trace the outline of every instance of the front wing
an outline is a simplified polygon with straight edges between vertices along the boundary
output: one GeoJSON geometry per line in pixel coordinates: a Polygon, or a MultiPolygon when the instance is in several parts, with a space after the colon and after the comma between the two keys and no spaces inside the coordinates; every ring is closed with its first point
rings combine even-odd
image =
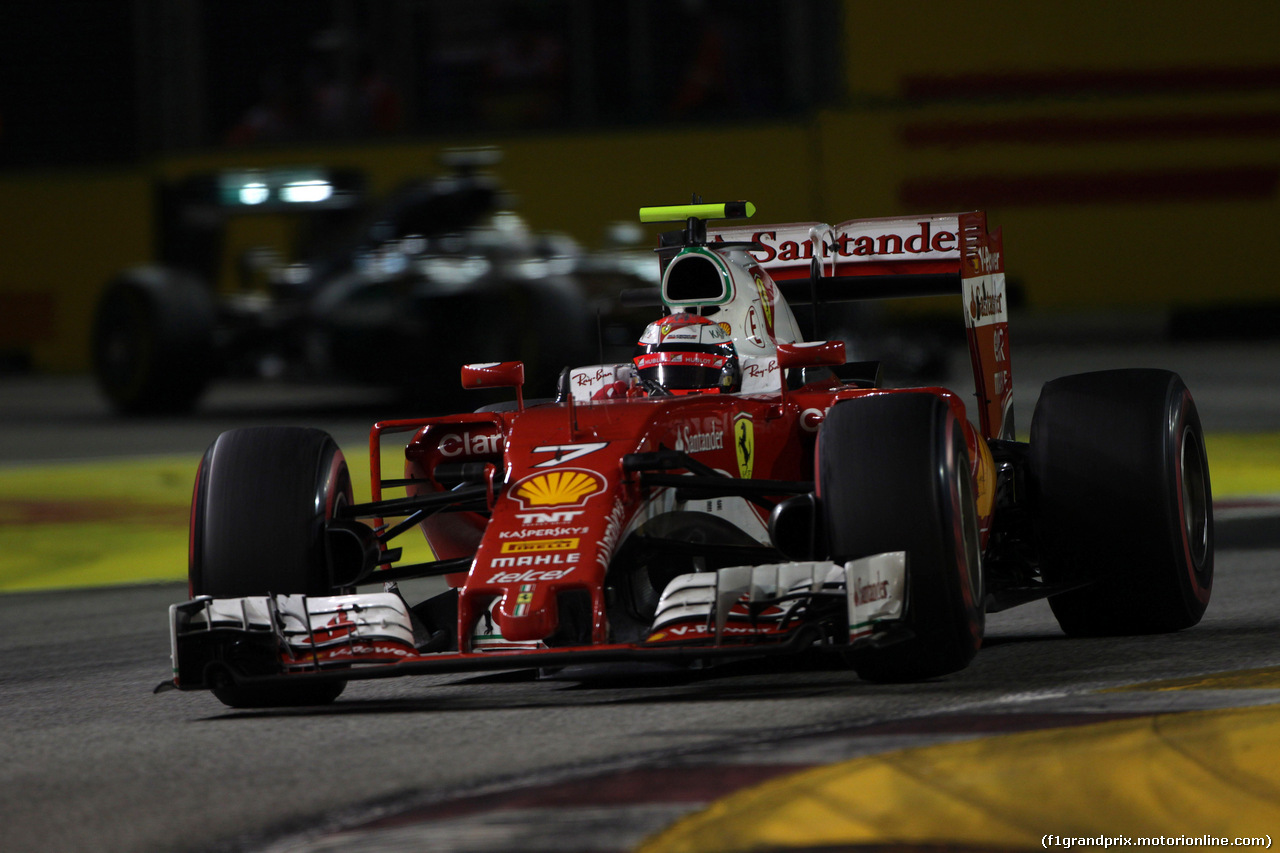
{"type": "Polygon", "coordinates": [[[554,667],[595,662],[634,661],[689,661],[798,652],[819,643],[847,647],[887,644],[905,636],[902,621],[907,603],[907,565],[905,552],[889,552],[839,564],[825,561],[736,567],[675,577],[664,591],[646,640],[638,643],[429,652],[406,604],[397,594],[385,592],[335,596],[274,595],[221,599],[203,596],[170,607],[173,685],[183,690],[284,679],[359,679],[460,671],[554,667]]]}

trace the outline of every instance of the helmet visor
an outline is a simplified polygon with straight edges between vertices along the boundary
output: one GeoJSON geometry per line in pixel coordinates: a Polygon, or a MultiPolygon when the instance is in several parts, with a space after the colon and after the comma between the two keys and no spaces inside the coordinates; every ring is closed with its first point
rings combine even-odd
{"type": "Polygon", "coordinates": [[[634,360],[641,379],[653,380],[671,392],[719,389],[723,370],[727,360],[725,356],[702,352],[658,352],[639,355],[634,360]]]}

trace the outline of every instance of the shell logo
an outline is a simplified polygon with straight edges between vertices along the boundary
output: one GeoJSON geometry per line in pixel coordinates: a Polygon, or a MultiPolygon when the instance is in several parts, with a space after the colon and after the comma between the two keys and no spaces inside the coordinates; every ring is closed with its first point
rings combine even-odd
{"type": "Polygon", "coordinates": [[[605,480],[594,473],[577,469],[559,469],[524,478],[514,486],[511,493],[526,509],[559,506],[580,506],[589,498],[604,490],[605,480]]]}
{"type": "Polygon", "coordinates": [[[753,279],[760,296],[760,303],[763,314],[766,331],[771,337],[774,333],[773,298],[772,289],[766,285],[763,279],[760,275],[756,274],[753,279]]]}

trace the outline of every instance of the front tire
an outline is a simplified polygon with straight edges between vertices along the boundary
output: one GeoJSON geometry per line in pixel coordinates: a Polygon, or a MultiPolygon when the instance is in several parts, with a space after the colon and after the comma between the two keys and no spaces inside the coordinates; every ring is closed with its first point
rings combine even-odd
{"type": "MultiPolygon", "coordinates": [[[[351,481],[345,459],[333,439],[321,430],[286,427],[264,427],[226,431],[208,448],[198,470],[191,515],[189,577],[191,594],[228,598],[285,594],[327,595],[334,592],[326,554],[325,524],[343,504],[352,503],[351,481]]],[[[215,687],[214,692],[227,706],[240,707],[323,704],[336,699],[346,685],[342,680],[297,685],[281,684],[215,687]]]]}
{"type": "Polygon", "coordinates": [[[1072,375],[1045,384],[1033,415],[1030,445],[1031,473],[1037,500],[1036,522],[1044,577],[1051,583],[1083,583],[1088,585],[1052,597],[1048,601],[1063,631],[1075,637],[1171,632],[1198,624],[1209,602],[1214,564],[1212,497],[1202,429],[1195,402],[1179,375],[1163,370],[1131,369],[1072,375]]]}
{"type": "Polygon", "coordinates": [[[907,551],[907,596],[904,620],[912,636],[889,646],[855,651],[851,661],[862,679],[881,682],[915,681],[944,675],[965,668],[980,647],[984,625],[983,590],[974,491],[962,425],[945,401],[929,393],[894,393],[841,402],[832,407],[820,430],[817,453],[818,494],[829,540],[831,559],[838,563],[888,551],[907,551]]]}

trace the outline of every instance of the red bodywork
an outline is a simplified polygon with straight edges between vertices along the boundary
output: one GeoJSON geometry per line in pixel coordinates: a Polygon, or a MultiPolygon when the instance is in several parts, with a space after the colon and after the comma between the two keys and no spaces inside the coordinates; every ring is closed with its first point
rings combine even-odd
{"type": "MultiPolygon", "coordinates": [[[[459,589],[458,649],[467,654],[476,623],[496,599],[493,618],[504,639],[516,643],[534,643],[552,634],[557,626],[557,593],[579,589],[592,596],[592,645],[611,644],[605,598],[605,576],[620,540],[663,494],[640,488],[638,475],[623,468],[624,455],[693,446],[692,458],[719,471],[742,478],[793,481],[812,480],[817,430],[827,410],[839,400],[878,394],[932,392],[945,400],[966,429],[975,480],[989,479],[989,458],[977,451],[978,441],[959,396],[943,388],[861,389],[834,384],[801,388],[782,397],[706,396],[605,401],[589,405],[545,404],[511,412],[471,414],[378,423],[370,434],[374,500],[381,499],[380,447],[383,434],[415,429],[406,451],[405,477],[422,482],[410,487],[410,495],[444,488],[432,475],[440,463],[468,462],[489,466],[490,480],[510,485],[491,491],[489,519],[478,513],[435,514],[421,525],[438,560],[475,556],[470,572],[448,576],[459,589]]],[[[763,545],[767,545],[767,511],[750,504],[757,517],[763,545]]],[[[980,519],[984,539],[990,523],[990,506],[980,519]]]]}
{"type": "MultiPolygon", "coordinates": [[[[669,496],[670,488],[642,489],[638,474],[622,465],[626,455],[684,448],[699,463],[739,479],[813,481],[816,436],[827,411],[839,400],[877,394],[930,392],[945,400],[965,429],[984,549],[990,531],[996,475],[986,439],[1012,437],[1012,387],[1000,233],[987,233],[985,213],[972,212],[911,218],[852,220],[821,232],[810,223],[712,231],[712,241],[752,240],[763,246],[746,270],[772,299],[779,285],[810,276],[815,251],[819,254],[821,275],[857,294],[858,280],[912,279],[958,274],[979,405],[977,427],[970,423],[961,397],[945,388],[880,389],[855,387],[832,381],[774,394],[620,398],[583,404],[572,401],[524,407],[520,386],[524,375],[518,363],[467,366],[463,372],[464,387],[515,387],[517,409],[378,423],[370,432],[373,501],[382,500],[381,441],[383,434],[413,430],[404,470],[410,496],[446,490],[435,474],[441,464],[468,463],[483,466],[488,512],[435,513],[420,524],[438,560],[474,558],[468,571],[447,576],[459,590],[457,650],[469,656],[477,622],[489,612],[504,640],[530,650],[558,628],[557,595],[577,589],[591,596],[591,647],[609,646],[613,640],[606,612],[606,575],[619,542],[669,496]]],[[[768,547],[767,510],[744,502],[756,516],[744,526],[768,547]]]]}

